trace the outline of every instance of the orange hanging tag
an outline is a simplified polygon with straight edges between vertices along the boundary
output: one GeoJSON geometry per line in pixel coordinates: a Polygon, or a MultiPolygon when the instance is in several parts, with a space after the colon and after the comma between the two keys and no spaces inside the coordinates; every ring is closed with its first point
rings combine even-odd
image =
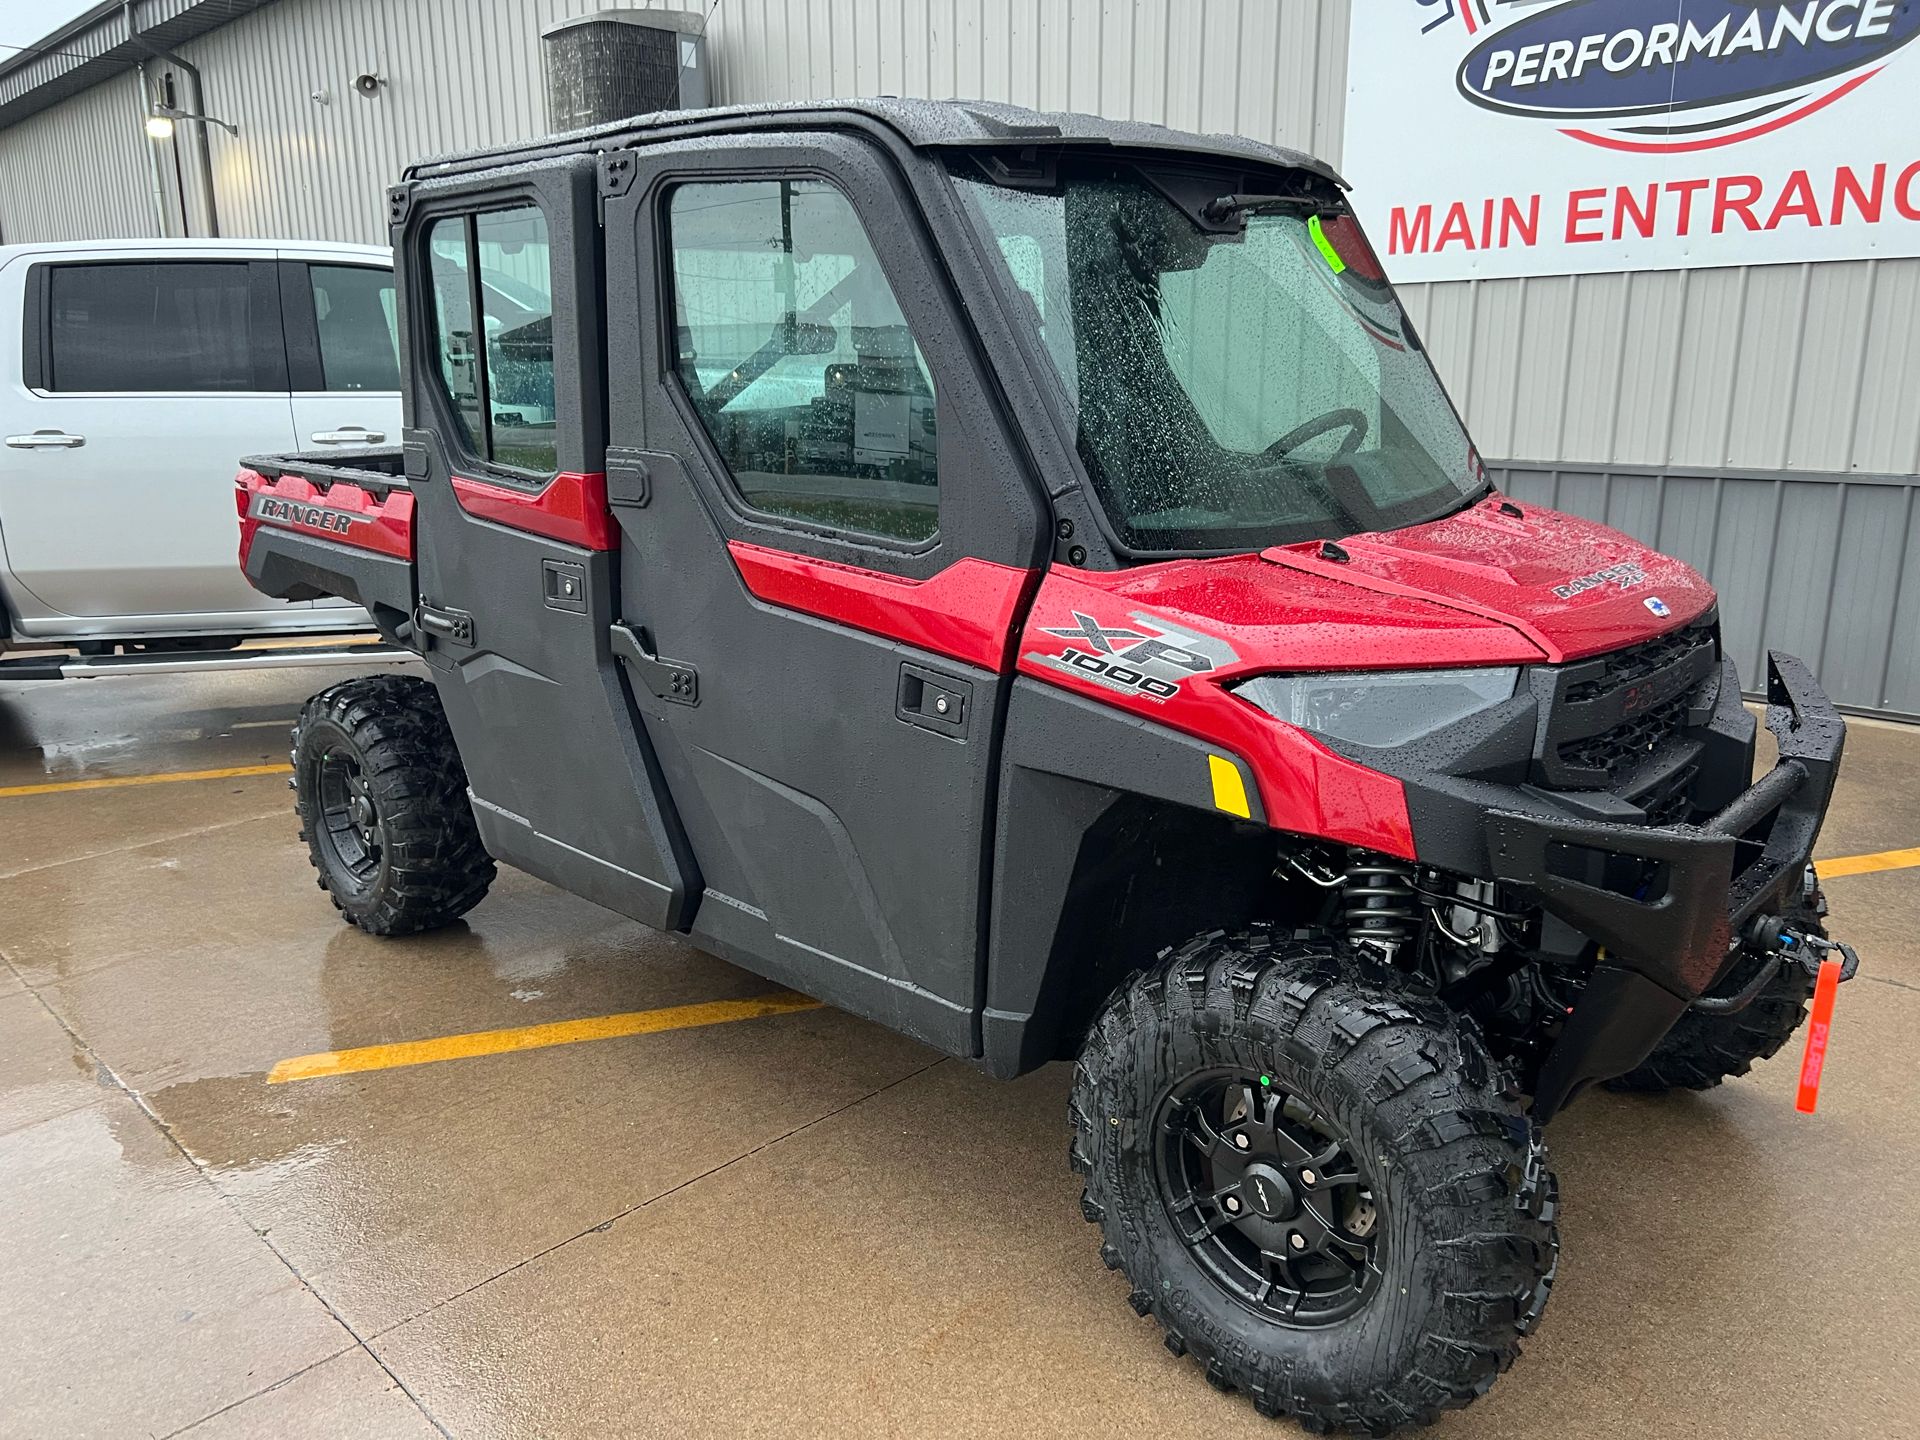
{"type": "Polygon", "coordinates": [[[1842,977],[1842,962],[1834,957],[1822,961],[1817,977],[1795,1108],[1802,1113],[1815,1113],[1837,990],[1842,977]]]}

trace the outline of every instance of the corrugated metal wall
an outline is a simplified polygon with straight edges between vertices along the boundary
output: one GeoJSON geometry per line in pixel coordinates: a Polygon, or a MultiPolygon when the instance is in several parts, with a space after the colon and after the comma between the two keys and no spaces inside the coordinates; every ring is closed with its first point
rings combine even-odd
{"type": "Polygon", "coordinates": [[[109,236],[152,236],[158,234],[138,77],[132,69],[0,133],[0,242],[109,236]]]}
{"type": "MultiPolygon", "coordinates": [[[[1768,642],[1834,652],[1826,658],[1849,703],[1920,714],[1913,607],[1920,605],[1920,549],[1895,513],[1911,516],[1920,471],[1920,259],[1408,286],[1406,300],[1484,454],[1508,457],[1522,493],[1591,511],[1593,476],[1613,474],[1603,510],[1642,538],[1669,545],[1703,566],[1726,594],[1730,625],[1764,627],[1768,642]],[[1877,643],[1887,653],[1877,672],[1863,658],[1877,643]],[[1641,494],[1667,473],[1658,505],[1641,494]]],[[[718,0],[708,21],[712,91],[722,103],[881,93],[988,98],[1236,132],[1341,159],[1350,0],[718,0]]],[[[614,0],[282,0],[181,47],[205,71],[211,106],[242,127],[238,140],[214,131],[212,144],[224,228],[230,234],[379,241],[383,190],[403,165],[420,155],[539,134],[546,126],[538,31],[614,0]],[[374,100],[352,90],[353,76],[376,72],[388,81],[374,100]]],[[[8,238],[148,232],[152,229],[135,95],[129,80],[102,87],[0,135],[0,223],[8,238]]],[[[1737,632],[1751,660],[1760,631],[1737,632]]],[[[702,0],[677,0],[678,9],[708,9],[702,0]]]]}

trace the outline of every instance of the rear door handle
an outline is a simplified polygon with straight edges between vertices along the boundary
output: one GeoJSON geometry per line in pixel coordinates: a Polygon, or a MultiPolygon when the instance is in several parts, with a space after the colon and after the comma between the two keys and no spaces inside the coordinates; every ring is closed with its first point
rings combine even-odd
{"type": "Polygon", "coordinates": [[[336,430],[316,432],[309,437],[314,444],[379,444],[385,442],[385,432],[368,430],[358,426],[348,425],[336,430]]]}
{"type": "Polygon", "coordinates": [[[30,434],[7,436],[4,444],[11,448],[26,449],[79,448],[85,444],[85,437],[56,430],[39,430],[30,434]]]}

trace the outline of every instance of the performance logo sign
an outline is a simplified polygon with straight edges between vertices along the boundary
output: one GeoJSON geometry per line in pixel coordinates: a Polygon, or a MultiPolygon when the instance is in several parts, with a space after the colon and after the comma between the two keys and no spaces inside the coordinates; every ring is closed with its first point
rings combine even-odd
{"type": "Polygon", "coordinates": [[[1415,281],[1920,255],[1920,10],[1920,0],[1373,0],[1353,6],[1344,166],[1359,210],[1394,280],[1415,281]]]}

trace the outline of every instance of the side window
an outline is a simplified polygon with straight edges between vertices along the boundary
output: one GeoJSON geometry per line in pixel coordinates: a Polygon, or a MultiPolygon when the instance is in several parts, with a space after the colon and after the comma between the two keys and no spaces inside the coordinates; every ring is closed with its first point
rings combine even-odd
{"type": "Polygon", "coordinates": [[[440,376],[463,431],[464,448],[493,463],[544,475],[557,469],[550,244],[545,216],[535,207],[523,206],[437,220],[428,234],[440,376]]]}
{"type": "Polygon", "coordinates": [[[48,389],[69,392],[245,392],[256,388],[256,357],[253,353],[250,272],[247,262],[133,262],[51,266],[48,389]]]}
{"type": "Polygon", "coordinates": [[[669,207],[680,379],[746,503],[763,512],[913,542],[934,534],[938,516],[936,405],[932,377],[850,201],[831,185],[811,179],[684,184],[672,191],[669,207]]]}
{"type": "Polygon", "coordinates": [[[337,266],[314,264],[309,267],[324,388],[329,391],[395,391],[399,386],[394,279],[390,270],[367,266],[337,266]]]}

